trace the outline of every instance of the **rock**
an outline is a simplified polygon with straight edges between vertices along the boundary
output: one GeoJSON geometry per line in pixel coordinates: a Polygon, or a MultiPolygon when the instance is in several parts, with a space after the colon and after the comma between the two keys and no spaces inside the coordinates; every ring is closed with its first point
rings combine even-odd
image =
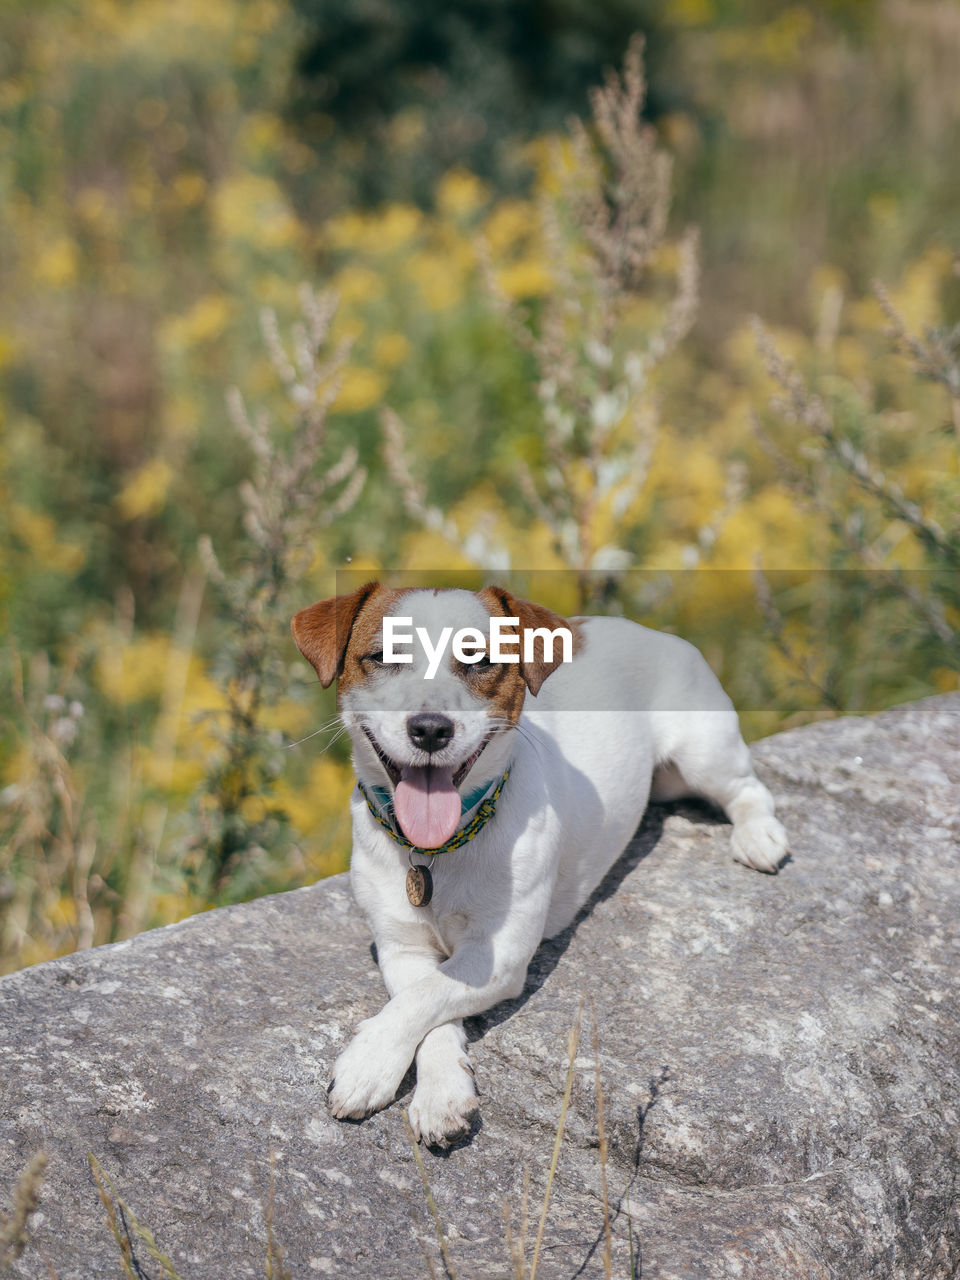
{"type": "MultiPolygon", "coordinates": [[[[503,1205],[518,1232],[525,1168],[530,1177],[530,1259],[566,1075],[566,1044],[582,992],[588,993],[570,1108],[537,1274],[544,1278],[603,1275],[603,1219],[590,1016],[596,1009],[607,1137],[614,1276],[629,1275],[629,1231],[645,1276],[665,1280],[955,1277],[960,1266],[960,1024],[956,989],[960,963],[960,695],[946,695],[862,719],[821,722],[755,744],[755,758],[792,836],[793,858],[775,879],[746,870],[728,856],[729,829],[711,810],[691,805],[651,809],[634,842],[572,931],[537,952],[524,995],[470,1024],[483,1109],[481,1129],[464,1146],[422,1157],[453,1265],[461,1276],[511,1277],[503,1205]]],[[[324,1108],[330,1066],[354,1023],[380,1008],[385,995],[345,876],[305,889],[202,915],[126,942],[41,965],[0,981],[0,1161],[5,1189],[41,1146],[51,1162],[31,1234],[63,1280],[124,1275],[86,1159],[92,1151],[183,1280],[262,1277],[267,1253],[266,1202],[274,1153],[272,1231],[293,1277],[336,1275],[402,1280],[442,1273],[434,1226],[403,1120],[403,1099],[363,1124],[337,1124],[324,1108]]],[[[51,1273],[32,1244],[12,1274],[43,1280],[51,1273]]],[[[135,1235],[139,1275],[166,1274],[135,1235]]]]}

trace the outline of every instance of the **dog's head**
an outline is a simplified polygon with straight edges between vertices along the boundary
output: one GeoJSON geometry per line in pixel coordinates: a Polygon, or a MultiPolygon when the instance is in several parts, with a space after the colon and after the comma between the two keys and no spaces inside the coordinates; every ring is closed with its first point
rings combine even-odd
{"type": "Polygon", "coordinates": [[[393,798],[396,817],[407,838],[419,848],[437,848],[452,836],[461,817],[461,795],[501,773],[510,759],[513,737],[527,691],[535,695],[562,658],[534,642],[529,661],[524,661],[524,632],[545,628],[551,631],[572,625],[548,609],[516,598],[497,586],[474,593],[463,590],[393,590],[374,581],[349,594],[326,599],[299,612],[292,621],[293,635],[302,654],[314,667],[324,688],[338,678],[338,708],[353,741],[355,766],[364,783],[385,786],[393,798]],[[412,662],[385,662],[385,619],[410,618],[403,631],[430,638],[407,646],[412,662]],[[519,662],[494,662],[487,646],[491,618],[519,618],[519,628],[504,628],[504,636],[515,635],[519,662]],[[474,638],[471,656],[480,653],[478,661],[460,661],[449,639],[467,627],[484,637],[483,645],[474,638]]]}

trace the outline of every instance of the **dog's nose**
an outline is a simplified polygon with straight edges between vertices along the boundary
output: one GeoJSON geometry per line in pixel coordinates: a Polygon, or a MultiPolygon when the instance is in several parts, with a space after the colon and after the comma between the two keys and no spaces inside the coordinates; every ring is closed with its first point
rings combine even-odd
{"type": "Polygon", "coordinates": [[[437,752],[446,747],[453,737],[455,728],[453,721],[447,716],[437,713],[421,713],[409,718],[407,722],[408,735],[414,746],[428,753],[437,752]]]}

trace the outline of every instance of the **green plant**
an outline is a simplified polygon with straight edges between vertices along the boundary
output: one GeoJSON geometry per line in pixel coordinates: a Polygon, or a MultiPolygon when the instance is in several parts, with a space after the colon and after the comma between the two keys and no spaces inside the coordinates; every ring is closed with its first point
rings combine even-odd
{"type": "Polygon", "coordinates": [[[238,894],[262,876],[264,859],[287,838],[283,808],[271,801],[272,786],[283,766],[281,734],[264,726],[264,712],[287,693],[292,683],[287,622],[294,611],[288,591],[309,566],[315,534],[352,509],[367,478],[355,447],[349,443],[331,460],[327,418],[337,396],[349,342],[341,342],[330,349],[329,334],[337,302],[333,294],[316,295],[307,285],[300,291],[304,318],[292,328],[292,356],[281,339],[275,314],[269,308],[262,313],[262,331],[273,368],[285,392],[293,416],[285,431],[275,429],[266,411],[251,417],[238,390],[228,399],[232,424],[254,454],[253,476],[240,489],[246,538],[242,563],[231,572],[222,568],[209,538],[201,539],[200,553],[223,606],[222,636],[215,667],[226,699],[225,713],[213,721],[221,749],[208,766],[199,812],[199,835],[191,847],[195,873],[217,892],[230,882],[238,894]]]}
{"type": "MultiPolygon", "coordinates": [[[[909,361],[911,373],[900,385],[862,380],[856,385],[830,371],[814,385],[783,355],[759,321],[755,327],[760,354],[779,392],[771,403],[775,423],[761,429],[761,439],[781,479],[797,500],[831,532],[830,560],[852,596],[862,597],[871,617],[867,628],[860,610],[849,624],[875,637],[877,662],[884,647],[903,675],[904,664],[960,670],[960,414],[960,326],[928,326],[921,337],[913,334],[885,288],[877,283],[873,288],[887,321],[886,341],[909,361]],[[912,495],[895,475],[888,474],[877,455],[896,458],[907,422],[931,451],[937,438],[956,439],[954,471],[919,472],[916,485],[926,493],[912,495]],[[933,383],[946,393],[939,407],[922,393],[921,382],[933,383]]],[[[849,685],[849,645],[842,644],[835,671],[822,680],[815,676],[808,660],[793,649],[764,579],[760,581],[760,602],[781,651],[836,710],[847,702],[843,689],[849,685]]]]}
{"type": "MultiPolygon", "coordinates": [[[[555,144],[539,207],[548,283],[537,306],[520,306],[503,290],[488,249],[481,242],[481,259],[490,295],[506,331],[532,362],[539,413],[538,432],[527,457],[517,460],[516,475],[531,515],[549,529],[558,562],[574,572],[581,611],[601,604],[607,576],[634,564],[640,530],[636,511],[655,447],[658,422],[653,372],[687,334],[696,313],[698,286],[697,238],[691,230],[675,246],[667,241],[671,162],[641,115],[645,92],[641,38],[632,40],[621,76],[613,73],[592,94],[590,123],[572,122],[567,142],[555,144]]],[[[508,562],[509,553],[477,527],[461,536],[455,523],[427,502],[407,463],[405,437],[397,414],[383,414],[385,459],[410,515],[453,541],[467,557],[490,568],[508,562]]]]}

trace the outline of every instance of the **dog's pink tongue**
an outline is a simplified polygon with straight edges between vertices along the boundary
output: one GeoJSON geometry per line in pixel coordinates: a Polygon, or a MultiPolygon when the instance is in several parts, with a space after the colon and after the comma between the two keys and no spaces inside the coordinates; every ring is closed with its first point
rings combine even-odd
{"type": "Polygon", "coordinates": [[[444,844],[454,834],[461,816],[461,799],[452,781],[453,769],[428,765],[404,767],[394,795],[394,810],[401,829],[414,846],[426,849],[436,848],[444,844]]]}

